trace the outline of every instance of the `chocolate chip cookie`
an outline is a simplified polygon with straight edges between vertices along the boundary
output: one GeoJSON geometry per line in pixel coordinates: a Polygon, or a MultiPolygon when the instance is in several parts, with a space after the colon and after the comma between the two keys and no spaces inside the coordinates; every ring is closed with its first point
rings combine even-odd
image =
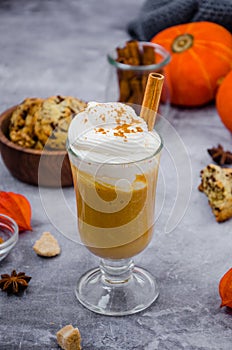
{"type": "Polygon", "coordinates": [[[9,130],[9,134],[11,141],[23,147],[28,148],[40,149],[41,150],[45,147],[48,149],[65,149],[66,138],[69,125],[73,115],[78,113],[86,107],[86,103],[74,97],[53,96],[46,99],[33,98],[29,98],[23,101],[12,114],[9,130]]]}
{"type": "Polygon", "coordinates": [[[34,131],[35,113],[40,107],[42,103],[43,99],[33,98],[27,98],[20,104],[12,114],[11,120],[9,128],[9,134],[11,141],[12,141],[22,147],[29,148],[34,148],[38,139],[35,136],[34,131]]]}
{"type": "Polygon", "coordinates": [[[204,168],[201,172],[201,183],[199,187],[199,190],[205,193],[208,198],[211,207],[217,221],[220,222],[224,221],[232,217],[232,168],[222,168],[219,166],[211,164],[204,168]]]}

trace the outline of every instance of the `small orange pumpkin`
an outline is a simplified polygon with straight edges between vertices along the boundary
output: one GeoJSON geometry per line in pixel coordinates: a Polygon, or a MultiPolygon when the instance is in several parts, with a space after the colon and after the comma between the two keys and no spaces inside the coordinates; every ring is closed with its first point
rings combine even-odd
{"type": "Polygon", "coordinates": [[[219,87],[216,97],[216,105],[218,113],[222,121],[227,128],[232,132],[232,70],[223,80],[220,86],[219,87]]]}
{"type": "Polygon", "coordinates": [[[218,81],[226,75],[232,67],[232,35],[223,27],[217,24],[209,22],[196,22],[186,24],[178,25],[168,28],[157,34],[151,41],[155,43],[159,44],[165,48],[171,53],[172,59],[166,70],[172,103],[177,105],[188,106],[199,106],[209,102],[215,98],[218,81]]]}

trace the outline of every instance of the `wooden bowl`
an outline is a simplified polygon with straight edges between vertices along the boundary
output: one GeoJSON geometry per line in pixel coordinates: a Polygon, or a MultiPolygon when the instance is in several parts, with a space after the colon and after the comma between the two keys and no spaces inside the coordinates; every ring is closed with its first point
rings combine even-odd
{"type": "Polygon", "coordinates": [[[63,187],[72,186],[73,183],[70,165],[67,153],[65,150],[43,151],[20,147],[9,140],[8,135],[11,116],[13,112],[18,106],[15,106],[3,112],[0,116],[0,149],[2,158],[6,166],[12,175],[19,180],[30,184],[49,187],[63,187]]]}

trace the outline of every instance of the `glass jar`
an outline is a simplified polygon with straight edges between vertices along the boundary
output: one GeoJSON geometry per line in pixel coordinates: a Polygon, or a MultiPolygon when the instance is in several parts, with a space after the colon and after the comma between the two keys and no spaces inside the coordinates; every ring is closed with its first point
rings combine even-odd
{"type": "Polygon", "coordinates": [[[0,236],[2,243],[0,243],[0,261],[2,260],[6,257],[16,244],[18,240],[18,226],[16,222],[11,218],[3,214],[0,214],[0,236]]]}
{"type": "MultiPolygon", "coordinates": [[[[165,78],[163,87],[159,112],[162,116],[167,116],[170,103],[170,97],[167,80],[165,68],[170,61],[171,58],[169,52],[167,51],[161,46],[157,44],[148,42],[138,42],[138,46],[139,52],[144,52],[148,47],[151,54],[152,50],[149,48],[152,48],[155,59],[155,64],[135,65],[123,63],[118,57],[119,48],[115,49],[107,55],[107,57],[109,64],[109,74],[106,88],[105,101],[112,102],[118,101],[136,106],[136,112],[138,113],[143,100],[144,93],[148,76],[151,73],[157,72],[163,74],[165,78]]],[[[128,61],[130,61],[129,57],[128,61]]]]}

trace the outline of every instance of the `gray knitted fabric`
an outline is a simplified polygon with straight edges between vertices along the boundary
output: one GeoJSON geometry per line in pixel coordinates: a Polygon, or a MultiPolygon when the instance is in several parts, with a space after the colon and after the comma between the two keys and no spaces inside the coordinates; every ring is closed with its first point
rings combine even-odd
{"type": "Polygon", "coordinates": [[[232,32],[232,0],[147,0],[144,4],[137,19],[131,22],[128,27],[128,31],[133,38],[140,40],[148,41],[157,33],[166,28],[176,25],[191,22],[205,21],[214,22],[223,26],[232,32]]]}

